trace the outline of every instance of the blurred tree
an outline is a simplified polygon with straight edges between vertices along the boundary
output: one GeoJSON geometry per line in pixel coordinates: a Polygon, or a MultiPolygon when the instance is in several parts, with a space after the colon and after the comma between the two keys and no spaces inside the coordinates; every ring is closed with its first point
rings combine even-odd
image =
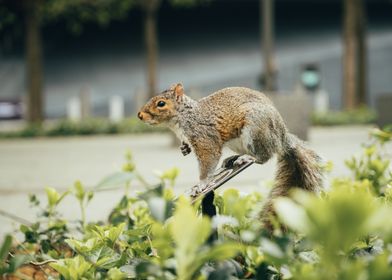
{"type": "Polygon", "coordinates": [[[5,18],[0,18],[0,24],[3,25],[17,24],[17,20],[7,21],[6,18],[16,18],[19,16],[23,15],[24,19],[25,35],[25,42],[26,78],[27,76],[26,83],[28,88],[27,109],[28,107],[27,116],[28,121],[32,123],[40,123],[42,120],[42,109],[43,105],[42,94],[43,81],[42,66],[42,50],[40,26],[41,22],[40,9],[43,2],[42,0],[4,0],[0,1],[8,16],[5,18]]]}
{"type": "Polygon", "coordinates": [[[157,22],[157,12],[161,4],[161,0],[141,0],[141,6],[144,12],[144,33],[146,50],[147,72],[147,99],[153,97],[157,92],[157,75],[158,53],[158,45],[157,22]]]}
{"type": "Polygon", "coordinates": [[[13,13],[24,17],[25,45],[26,74],[27,94],[27,119],[29,123],[40,124],[43,119],[43,109],[44,105],[43,94],[43,78],[42,43],[41,28],[43,23],[53,20],[57,20],[62,18],[66,20],[67,24],[73,32],[78,33],[82,32],[82,24],[88,21],[97,22],[102,25],[107,25],[111,20],[125,17],[130,9],[133,5],[134,1],[128,0],[108,0],[104,1],[86,0],[0,0],[0,2],[6,9],[8,17],[0,18],[0,26],[3,24],[17,24],[18,22],[9,20],[13,13]]]}
{"type": "Polygon", "coordinates": [[[344,0],[344,52],[343,65],[344,69],[343,90],[343,103],[346,109],[351,109],[367,103],[367,69],[366,26],[366,18],[365,5],[363,0],[344,0]]]}
{"type": "Polygon", "coordinates": [[[43,116],[42,112],[43,110],[43,99],[42,95],[43,85],[42,50],[41,29],[40,8],[42,4],[42,0],[30,0],[32,1],[25,0],[23,6],[25,17],[25,24],[26,32],[25,30],[26,68],[26,72],[28,92],[27,105],[28,110],[27,115],[28,121],[32,123],[38,123],[42,122],[43,116]]]}
{"type": "Polygon", "coordinates": [[[266,91],[273,91],[277,89],[276,80],[276,68],[274,52],[274,0],[260,0],[260,23],[261,27],[260,29],[262,34],[261,39],[262,51],[263,55],[264,68],[261,79],[261,83],[266,91]]]}
{"type": "MultiPolygon", "coordinates": [[[[158,39],[157,22],[158,12],[160,7],[162,3],[162,0],[138,0],[142,9],[144,13],[144,32],[146,48],[147,74],[147,98],[153,97],[157,92],[157,75],[158,53],[158,39]]],[[[207,2],[212,0],[169,0],[170,4],[174,6],[183,6],[181,7],[191,6],[207,2]]]]}

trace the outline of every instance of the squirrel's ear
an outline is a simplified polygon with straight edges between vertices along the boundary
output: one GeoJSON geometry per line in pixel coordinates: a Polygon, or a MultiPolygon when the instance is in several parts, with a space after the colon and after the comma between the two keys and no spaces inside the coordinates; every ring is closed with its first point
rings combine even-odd
{"type": "Polygon", "coordinates": [[[180,83],[178,83],[174,85],[170,88],[172,89],[176,96],[176,99],[184,95],[184,89],[182,84],[180,83]]]}

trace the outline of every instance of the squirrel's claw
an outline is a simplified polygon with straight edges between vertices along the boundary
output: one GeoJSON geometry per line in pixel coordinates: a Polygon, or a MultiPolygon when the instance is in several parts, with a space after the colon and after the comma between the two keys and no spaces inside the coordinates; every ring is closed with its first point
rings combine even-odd
{"type": "Polygon", "coordinates": [[[182,145],[181,143],[180,149],[183,155],[185,156],[191,153],[191,151],[192,151],[190,147],[187,143],[183,142],[182,141],[182,145]]]}
{"type": "Polygon", "coordinates": [[[249,155],[245,154],[240,156],[233,162],[233,166],[240,166],[247,163],[251,162],[255,162],[256,161],[255,158],[249,155]]]}
{"type": "Polygon", "coordinates": [[[195,198],[201,194],[204,190],[206,188],[206,184],[202,182],[199,182],[198,184],[192,187],[189,193],[190,196],[194,198],[195,198]]]}

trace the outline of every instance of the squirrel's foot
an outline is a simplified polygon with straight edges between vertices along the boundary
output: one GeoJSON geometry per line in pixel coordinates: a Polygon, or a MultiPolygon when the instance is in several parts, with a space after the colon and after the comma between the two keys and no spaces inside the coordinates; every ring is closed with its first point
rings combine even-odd
{"type": "Polygon", "coordinates": [[[247,154],[239,156],[234,162],[233,165],[236,166],[240,166],[247,163],[251,162],[255,162],[255,158],[249,155],[245,155],[247,154]]]}
{"type": "Polygon", "coordinates": [[[221,167],[224,168],[232,168],[237,159],[241,156],[239,155],[234,155],[229,157],[224,160],[223,161],[221,167]]]}
{"type": "Polygon", "coordinates": [[[180,149],[183,155],[185,156],[191,153],[191,151],[192,151],[190,147],[187,143],[183,142],[182,141],[182,145],[181,143],[180,149]]]}
{"type": "Polygon", "coordinates": [[[189,195],[192,197],[196,197],[200,195],[203,192],[207,185],[205,182],[199,182],[198,184],[193,187],[192,188],[190,191],[189,195]]]}

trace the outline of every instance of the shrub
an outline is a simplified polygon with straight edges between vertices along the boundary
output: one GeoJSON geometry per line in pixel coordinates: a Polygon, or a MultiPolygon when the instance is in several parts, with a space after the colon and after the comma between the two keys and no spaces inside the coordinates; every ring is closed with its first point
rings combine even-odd
{"type": "Polygon", "coordinates": [[[51,188],[46,188],[47,202],[43,203],[34,196],[30,196],[30,203],[39,209],[40,215],[36,223],[21,225],[20,230],[24,235],[24,241],[13,245],[11,236],[6,237],[0,249],[0,272],[5,278],[12,275],[24,279],[28,278],[27,268],[43,271],[48,279],[176,279],[184,280],[201,279],[392,279],[391,253],[392,243],[392,178],[388,159],[382,149],[392,138],[392,133],[375,129],[372,133],[374,141],[364,148],[362,157],[349,160],[347,164],[353,172],[353,178],[338,178],[332,182],[330,190],[317,197],[312,194],[296,191],[290,197],[277,199],[275,203],[277,214],[276,226],[273,232],[265,232],[257,217],[260,210],[263,198],[259,193],[243,194],[233,188],[217,195],[215,201],[219,215],[212,220],[200,216],[199,203],[192,205],[186,197],[175,198],[172,187],[178,174],[177,168],[159,174],[161,182],[158,186],[148,186],[135,168],[131,153],[127,154],[123,170],[105,178],[93,189],[87,189],[79,182],[62,194],[51,188]],[[84,215],[95,191],[109,188],[125,188],[124,195],[110,214],[107,222],[87,223],[84,215]],[[66,196],[73,196],[81,208],[81,218],[75,223],[64,220],[56,209],[66,196]],[[133,197],[127,193],[131,182],[137,180],[147,188],[133,197]],[[219,238],[213,242],[209,241],[209,237],[217,229],[219,238]]]}
{"type": "Polygon", "coordinates": [[[314,113],[312,116],[312,125],[325,126],[339,125],[362,124],[370,124],[375,123],[377,117],[375,112],[365,107],[360,108],[352,110],[344,111],[331,111],[324,113],[314,113]]]}
{"type": "Polygon", "coordinates": [[[135,118],[126,119],[120,122],[112,122],[106,119],[94,118],[80,121],[60,120],[49,123],[43,126],[29,125],[22,129],[17,131],[7,132],[0,132],[0,138],[22,138],[44,136],[50,137],[59,136],[91,135],[102,134],[113,134],[144,133],[166,131],[165,129],[161,128],[151,127],[147,125],[135,118]]]}

